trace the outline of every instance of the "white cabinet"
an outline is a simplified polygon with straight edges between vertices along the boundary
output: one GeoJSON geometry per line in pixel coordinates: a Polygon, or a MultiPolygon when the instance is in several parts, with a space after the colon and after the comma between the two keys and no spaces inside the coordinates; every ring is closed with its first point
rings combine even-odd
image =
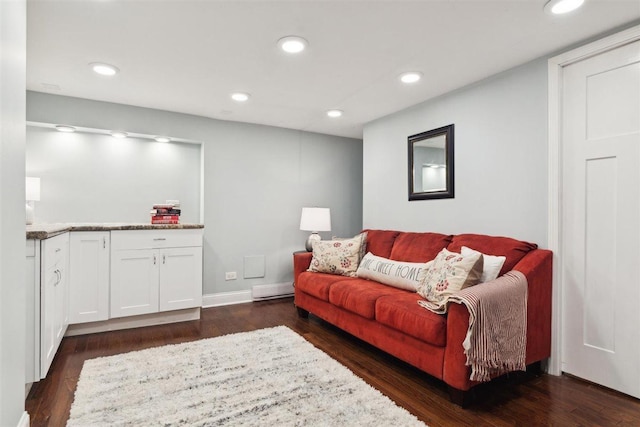
{"type": "Polygon", "coordinates": [[[79,232],[74,231],[70,233],[69,274],[69,324],[75,324],[107,320],[109,316],[109,296],[110,232],[87,231],[79,232]]]}
{"type": "Polygon", "coordinates": [[[26,344],[25,369],[26,383],[32,383],[40,380],[40,314],[40,257],[41,253],[40,248],[40,240],[30,239],[26,241],[26,306],[27,310],[26,315],[26,344]]]}
{"type": "Polygon", "coordinates": [[[202,306],[202,229],[168,229],[157,230],[111,231],[111,304],[110,315],[114,318],[196,307],[202,306]]]}
{"type": "Polygon", "coordinates": [[[68,326],[68,260],[69,234],[65,233],[60,235],[41,241],[40,303],[40,377],[44,379],[68,326]]]}

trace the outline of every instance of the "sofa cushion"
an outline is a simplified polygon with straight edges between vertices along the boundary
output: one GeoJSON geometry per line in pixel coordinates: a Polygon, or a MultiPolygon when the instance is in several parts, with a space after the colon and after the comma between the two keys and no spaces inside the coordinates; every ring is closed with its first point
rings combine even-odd
{"type": "Polygon", "coordinates": [[[367,233],[367,252],[371,252],[375,255],[386,258],[390,258],[391,251],[396,238],[400,233],[399,231],[383,230],[367,230],[362,231],[367,233]]]}
{"type": "Polygon", "coordinates": [[[428,267],[430,262],[426,263],[422,262],[418,263],[406,262],[390,260],[386,258],[376,256],[368,252],[362,260],[356,272],[357,277],[372,280],[387,285],[410,291],[415,292],[419,284],[419,276],[422,269],[428,267]]]}
{"type": "Polygon", "coordinates": [[[499,276],[509,271],[530,251],[537,248],[536,244],[521,241],[506,237],[501,237],[473,234],[461,234],[453,237],[452,241],[447,248],[450,251],[460,253],[462,246],[466,246],[482,253],[491,255],[502,256],[506,256],[506,260],[499,273],[499,276]]]}
{"type": "Polygon", "coordinates": [[[446,345],[446,333],[447,321],[445,316],[439,315],[424,309],[416,303],[420,297],[414,293],[405,293],[380,297],[376,303],[375,318],[380,323],[405,333],[427,343],[442,347],[446,345]]]}
{"type": "Polygon", "coordinates": [[[317,298],[329,302],[329,290],[332,284],[341,281],[346,281],[355,280],[355,279],[337,275],[321,273],[303,272],[298,277],[298,279],[295,284],[296,289],[306,293],[317,298]]]}
{"type": "Polygon", "coordinates": [[[404,293],[408,292],[403,290],[387,286],[371,281],[363,279],[355,279],[347,281],[341,281],[331,285],[329,291],[329,302],[334,305],[341,308],[359,315],[368,319],[374,319],[375,315],[375,306],[377,299],[383,296],[404,293]]]}
{"type": "Polygon", "coordinates": [[[313,256],[308,271],[335,274],[354,277],[360,261],[361,248],[366,237],[366,233],[361,233],[353,238],[340,240],[322,241],[313,241],[313,256]]]}
{"type": "Polygon", "coordinates": [[[395,260],[411,262],[426,262],[434,259],[440,251],[448,246],[452,240],[452,236],[436,233],[427,233],[403,232],[398,235],[395,240],[389,258],[395,260]]]}

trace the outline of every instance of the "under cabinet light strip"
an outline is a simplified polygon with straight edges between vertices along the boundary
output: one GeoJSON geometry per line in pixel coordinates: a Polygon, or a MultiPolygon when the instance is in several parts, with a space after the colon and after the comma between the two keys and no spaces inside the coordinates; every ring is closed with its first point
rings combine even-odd
{"type": "MultiPolygon", "coordinates": [[[[83,127],[72,125],[75,129],[75,133],[88,133],[109,136],[113,135],[111,130],[83,127]]],[[[159,134],[145,134],[139,133],[127,132],[127,138],[131,138],[146,139],[154,142],[158,135],[159,134]]],[[[27,126],[51,129],[56,131],[56,124],[46,123],[42,122],[26,121],[27,126]]],[[[202,144],[202,142],[200,141],[184,138],[173,137],[169,138],[171,142],[177,142],[195,144],[202,144]]]]}

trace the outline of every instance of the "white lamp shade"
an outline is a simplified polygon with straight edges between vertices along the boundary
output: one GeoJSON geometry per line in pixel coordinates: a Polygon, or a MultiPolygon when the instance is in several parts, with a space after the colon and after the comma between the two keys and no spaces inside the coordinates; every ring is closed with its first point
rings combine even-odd
{"type": "Polygon", "coordinates": [[[330,231],[331,229],[330,208],[304,207],[303,206],[300,224],[300,230],[309,231],[330,231]]]}
{"type": "Polygon", "coordinates": [[[40,177],[26,177],[25,188],[25,200],[30,201],[40,201],[40,177]]]}

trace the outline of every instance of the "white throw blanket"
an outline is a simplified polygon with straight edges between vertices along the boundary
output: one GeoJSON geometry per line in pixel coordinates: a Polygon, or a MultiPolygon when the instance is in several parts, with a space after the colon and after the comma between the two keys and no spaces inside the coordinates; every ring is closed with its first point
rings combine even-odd
{"type": "MultiPolygon", "coordinates": [[[[448,301],[466,305],[470,314],[469,325],[466,337],[463,343],[464,352],[467,357],[467,364],[472,370],[470,379],[474,381],[488,381],[493,377],[511,371],[526,369],[526,345],[527,279],[521,272],[511,271],[492,281],[464,289],[449,297],[448,301]]],[[[425,301],[418,301],[421,306],[429,308],[425,301]]]]}

